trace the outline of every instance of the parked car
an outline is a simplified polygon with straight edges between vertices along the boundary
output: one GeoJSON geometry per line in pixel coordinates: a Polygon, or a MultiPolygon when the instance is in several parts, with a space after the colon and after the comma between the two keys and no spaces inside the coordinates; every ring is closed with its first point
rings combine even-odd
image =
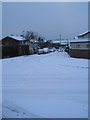
{"type": "Polygon", "coordinates": [[[64,51],[63,48],[59,48],[58,51],[59,52],[63,52],[64,51]]]}
{"type": "Polygon", "coordinates": [[[55,53],[56,49],[57,48],[52,47],[54,48],[52,48],[55,53]]]}
{"type": "Polygon", "coordinates": [[[51,48],[50,47],[49,52],[54,52],[54,50],[55,49],[51,48]]]}
{"type": "Polygon", "coordinates": [[[49,49],[47,48],[43,48],[44,55],[45,53],[49,53],[49,49]]]}
{"type": "Polygon", "coordinates": [[[38,54],[44,54],[44,53],[43,49],[38,49],[38,54]]]}

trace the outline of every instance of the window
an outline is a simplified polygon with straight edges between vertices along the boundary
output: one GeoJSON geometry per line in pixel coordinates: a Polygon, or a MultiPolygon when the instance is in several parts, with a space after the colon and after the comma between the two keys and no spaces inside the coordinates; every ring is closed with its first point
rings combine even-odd
{"type": "Polygon", "coordinates": [[[80,48],[80,47],[79,43],[77,46],[76,44],[76,48],[80,48]]]}
{"type": "Polygon", "coordinates": [[[12,43],[6,42],[5,41],[5,45],[8,46],[12,43]]]}
{"type": "Polygon", "coordinates": [[[87,44],[87,48],[90,48],[90,44],[87,44]]]}

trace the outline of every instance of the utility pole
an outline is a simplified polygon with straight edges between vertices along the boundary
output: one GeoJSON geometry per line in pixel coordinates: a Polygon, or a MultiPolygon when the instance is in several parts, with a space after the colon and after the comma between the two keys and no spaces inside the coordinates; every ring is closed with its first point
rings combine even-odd
{"type": "Polygon", "coordinates": [[[60,47],[61,45],[61,33],[60,35],[60,47]]]}
{"type": "Polygon", "coordinates": [[[66,39],[67,41],[67,47],[69,44],[68,39],[66,39]]]}

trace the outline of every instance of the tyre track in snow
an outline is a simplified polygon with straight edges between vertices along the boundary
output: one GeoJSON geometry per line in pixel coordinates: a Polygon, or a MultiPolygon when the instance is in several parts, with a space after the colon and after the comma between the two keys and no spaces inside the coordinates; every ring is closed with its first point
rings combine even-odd
{"type": "Polygon", "coordinates": [[[13,119],[14,117],[17,118],[39,118],[42,116],[39,116],[31,112],[24,109],[22,109],[24,108],[16,104],[15,103],[8,100],[4,100],[3,102],[2,109],[3,114],[3,118],[11,118],[12,113],[13,115],[13,119]]]}
{"type": "MultiPolygon", "coordinates": [[[[81,98],[85,98],[86,92],[87,94],[86,88],[84,83],[84,87],[82,86],[81,90],[80,88],[79,90],[79,85],[81,85],[82,80],[80,79],[79,83],[74,78],[74,83],[72,80],[67,80],[66,76],[65,78],[64,76],[68,73],[68,69],[65,70],[63,67],[68,68],[72,70],[72,66],[70,65],[66,66],[66,62],[64,61],[63,63],[62,58],[63,54],[65,54],[64,60],[65,59],[68,61],[72,59],[67,55],[68,54],[62,53],[54,52],[56,53],[52,53],[43,55],[35,55],[24,57],[24,59],[21,58],[16,60],[14,59],[12,63],[14,64],[15,60],[16,61],[20,62],[16,65],[21,65],[17,68],[18,70],[20,66],[22,67],[21,71],[25,71],[25,73],[22,74],[22,72],[18,74],[18,72],[10,74],[7,74],[10,76],[4,76],[6,77],[5,80],[9,81],[7,80],[11,79],[10,81],[14,80],[15,84],[15,85],[10,82],[11,84],[11,86],[8,86],[8,88],[11,87],[11,91],[10,89],[8,92],[9,94],[16,93],[13,95],[11,95],[13,99],[12,102],[17,96],[17,102],[19,106],[18,99],[20,102],[20,98],[22,102],[23,94],[25,98],[26,96],[26,99],[25,99],[27,103],[24,104],[26,104],[30,104],[30,100],[31,100],[31,104],[33,103],[33,104],[37,102],[38,104],[37,100],[35,101],[32,96],[35,95],[36,98],[40,97],[44,97],[41,95],[45,94],[43,95],[48,98],[48,95],[52,103],[51,96],[53,100],[53,96],[55,100],[62,100],[58,97],[60,97],[63,99],[67,100],[67,99],[75,102],[83,104],[85,102],[81,100],[83,99],[81,98]],[[50,73],[48,74],[47,74],[48,72],[43,71],[48,67],[50,73]],[[32,71],[31,73],[27,72],[29,73],[26,72],[28,69],[27,69],[28,67],[31,72],[32,71]],[[60,70],[62,70],[61,73],[62,77],[60,77],[60,70]],[[62,74],[63,73],[62,71],[64,71],[65,73],[65,75],[62,74]],[[16,90],[13,90],[13,85],[15,89],[16,87],[16,90]],[[37,76],[35,72],[39,72],[38,73],[37,76]],[[56,69],[54,71],[52,71],[52,69],[56,69]],[[33,98],[34,102],[32,102],[31,98],[32,100],[33,98]],[[57,69],[58,67],[59,69],[58,71],[57,69]],[[41,70],[40,72],[39,70],[40,68],[41,70]],[[78,100],[78,96],[80,97],[78,100]],[[55,73],[52,75],[50,74],[55,73]],[[61,68],[59,67],[60,65],[61,67],[61,68]],[[73,87],[70,86],[74,85],[73,86],[73,87]],[[9,92],[10,91],[12,92],[9,93],[9,92]],[[68,60],[67,58],[68,56],[68,60]],[[27,67],[25,67],[26,65],[27,67]],[[38,69],[37,68],[38,65],[38,69]],[[36,71],[34,71],[35,69],[36,71]],[[52,72],[50,72],[51,70],[52,72]],[[38,77],[38,81],[37,79],[38,77]],[[16,83],[15,81],[16,79],[16,83]],[[31,86],[31,90],[30,88],[31,86]],[[61,90],[60,88],[61,86],[61,90]],[[82,89],[83,87],[84,89],[82,89]],[[24,91],[24,95],[23,93],[24,91]],[[29,98],[29,102],[28,100],[29,98]],[[32,63],[29,63],[30,62],[32,63]],[[63,64],[60,64],[61,63],[63,64]]],[[[71,77],[71,72],[70,74],[70,79],[71,77]]],[[[43,98],[40,99],[42,99],[41,103],[43,100],[43,98]]],[[[35,107],[39,105],[35,104],[36,105],[35,107]]],[[[82,108],[85,109],[85,106],[82,108]]],[[[47,100],[48,101],[47,99],[45,102],[45,104],[47,100]]],[[[15,102],[14,100],[13,104],[15,102]]],[[[31,108],[30,112],[32,110],[31,108]]],[[[57,107],[58,109],[58,104],[57,107]]],[[[25,107],[27,108],[26,105],[25,107]]],[[[69,79],[69,77],[67,78],[69,79]]],[[[7,86],[6,84],[6,88],[7,86]]],[[[40,102],[39,104],[41,104],[40,102]]],[[[32,104],[31,106],[33,106],[32,104]]],[[[31,113],[33,113],[32,111],[31,113]]],[[[38,113],[37,111],[36,113],[38,113]]],[[[16,66],[15,67],[16,69],[16,66]]],[[[75,75],[74,76],[75,78],[75,75]]],[[[8,90],[7,88],[6,89],[8,90]]],[[[23,102],[24,103],[24,100],[23,102]]],[[[87,104],[87,101],[86,102],[87,104]]],[[[48,109],[47,110],[48,112],[48,109]]]]}

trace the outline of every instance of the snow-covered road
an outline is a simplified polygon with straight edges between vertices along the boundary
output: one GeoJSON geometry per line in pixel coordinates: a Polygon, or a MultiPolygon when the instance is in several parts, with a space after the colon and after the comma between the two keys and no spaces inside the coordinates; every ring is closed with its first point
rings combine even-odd
{"type": "Polygon", "coordinates": [[[87,118],[88,116],[88,64],[88,60],[86,59],[82,59],[70,58],[67,53],[63,52],[53,52],[55,53],[51,53],[42,55],[34,55],[17,57],[15,58],[3,59],[2,64],[2,74],[3,102],[3,117],[23,117],[54,118],[87,118]],[[27,114],[21,115],[20,113],[24,111],[28,111],[27,114]],[[14,110],[15,111],[9,111],[11,110],[7,108],[12,108],[13,106],[14,110]],[[19,110],[18,114],[17,112],[15,113],[16,108],[17,109],[19,110]],[[12,105],[9,104],[11,103],[12,105]]]}

